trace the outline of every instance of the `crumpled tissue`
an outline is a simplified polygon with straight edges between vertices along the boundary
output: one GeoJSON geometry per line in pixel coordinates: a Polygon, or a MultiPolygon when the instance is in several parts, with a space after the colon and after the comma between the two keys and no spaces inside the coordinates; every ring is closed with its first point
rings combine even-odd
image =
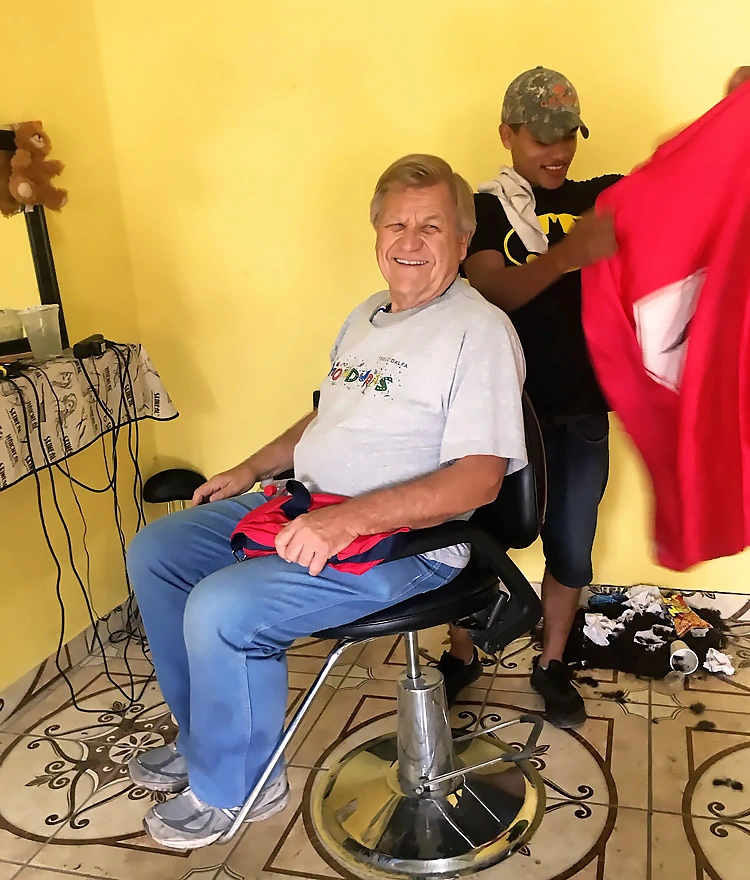
{"type": "Polygon", "coordinates": [[[734,675],[735,669],[729,656],[711,647],[707,653],[706,659],[703,665],[710,673],[722,673],[728,675],[734,675]]]}
{"type": "Polygon", "coordinates": [[[627,591],[628,598],[624,604],[638,613],[650,613],[662,615],[668,614],[659,589],[655,587],[642,585],[633,587],[627,591]]]}
{"type": "Polygon", "coordinates": [[[584,635],[596,644],[603,647],[609,645],[609,639],[615,631],[625,628],[618,621],[608,618],[602,614],[585,614],[585,624],[583,629],[584,635]]]}

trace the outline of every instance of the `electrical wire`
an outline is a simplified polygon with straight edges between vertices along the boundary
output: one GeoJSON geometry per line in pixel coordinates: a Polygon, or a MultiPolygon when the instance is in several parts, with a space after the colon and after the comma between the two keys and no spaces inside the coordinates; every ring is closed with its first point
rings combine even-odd
{"type": "MultiPolygon", "coordinates": [[[[75,486],[83,488],[91,492],[99,493],[107,490],[107,487],[103,490],[92,487],[74,478],[71,473],[69,467],[65,466],[59,461],[55,461],[54,466],[68,479],[71,491],[82,525],[82,544],[86,558],[86,588],[96,619],[96,625],[109,617],[109,613],[105,615],[100,614],[95,607],[90,583],[91,569],[91,559],[87,541],[88,531],[88,524],[75,486]]],[[[58,418],[63,436],[64,447],[68,448],[65,435],[65,426],[60,399],[47,372],[37,367],[33,367],[47,383],[56,403],[58,418]]],[[[89,651],[93,651],[93,641],[89,651]]]]}
{"type": "MultiPolygon", "coordinates": [[[[138,460],[140,440],[130,361],[133,348],[109,342],[117,360],[121,393],[117,419],[103,402],[82,361],[78,361],[98,406],[110,423],[105,426],[99,413],[104,462],[108,481],[103,490],[76,479],[59,461],[51,461],[47,453],[41,427],[42,402],[35,384],[29,376],[23,375],[30,387],[37,407],[36,429],[45,465],[38,467],[33,458],[29,415],[23,390],[14,379],[8,379],[21,403],[27,440],[29,465],[34,477],[40,520],[45,541],[56,570],[55,592],[60,612],[60,634],[55,655],[55,666],[68,687],[73,705],[82,712],[95,713],[101,710],[87,709],[79,705],[72,685],[60,661],[65,642],[66,614],[61,588],[62,567],[49,533],[45,516],[40,470],[47,469],[53,503],[65,534],[69,562],[82,593],[93,630],[92,647],[97,644],[101,652],[106,677],[131,706],[141,700],[154,675],[153,668],[139,694],[135,697],[135,678],[126,655],[133,639],[145,646],[134,596],[129,580],[126,563],[126,544],[117,487],[117,445],[124,414],[128,427],[128,451],[135,470],[133,493],[138,516],[136,530],[146,522],[142,498],[142,477],[138,460]],[[94,606],[90,580],[91,562],[87,541],[88,528],[81,503],[76,492],[76,486],[91,492],[101,493],[112,491],[115,522],[122,554],[128,595],[124,628],[113,632],[109,627],[110,614],[99,616],[94,606]],[[87,562],[85,584],[76,566],[71,535],[59,502],[54,476],[55,469],[63,473],[68,480],[83,527],[83,544],[87,562]],[[124,659],[130,682],[129,695],[112,677],[99,631],[100,622],[107,622],[111,642],[125,641],[124,659]],[[110,474],[105,437],[108,432],[112,437],[112,470],[110,474]],[[132,414],[128,406],[126,385],[128,385],[133,407],[132,414]],[[135,423],[135,446],[133,446],[133,423],[135,423]],[[127,349],[127,359],[122,349],[127,349]]],[[[48,375],[43,370],[35,367],[44,377],[55,400],[65,448],[69,445],[65,430],[60,399],[48,375]]],[[[100,383],[99,372],[94,363],[94,370],[100,383]]]]}
{"type": "MultiPolygon", "coordinates": [[[[135,604],[135,598],[127,569],[127,552],[117,485],[118,463],[117,444],[124,414],[128,427],[128,448],[135,472],[135,486],[142,485],[142,478],[137,454],[139,439],[134,453],[131,440],[132,422],[135,421],[135,431],[139,432],[135,407],[131,417],[127,401],[127,386],[122,371],[122,354],[116,343],[109,343],[108,347],[113,349],[118,363],[118,375],[121,390],[117,418],[102,400],[99,391],[101,379],[96,363],[98,357],[92,360],[93,369],[97,379],[97,387],[92,380],[83,359],[78,362],[93,395],[102,412],[112,425],[112,470],[111,475],[105,451],[104,462],[108,478],[112,485],[113,501],[113,509],[122,557],[128,598],[124,604],[125,622],[123,627],[116,631],[109,630],[109,638],[112,643],[125,642],[123,657],[127,669],[132,678],[128,654],[132,641],[135,640],[145,648],[147,643],[141,634],[140,615],[135,604]]],[[[142,505],[136,497],[134,488],[134,498],[138,515],[136,532],[146,521],[142,505]]],[[[130,396],[134,400],[132,381],[128,370],[130,396]]],[[[129,353],[133,350],[128,346],[122,346],[127,348],[129,353]]]]}
{"type": "Polygon", "coordinates": [[[64,638],[66,619],[65,608],[61,593],[62,567],[51,540],[44,515],[43,506],[43,500],[40,476],[35,466],[31,449],[31,434],[25,402],[23,394],[15,379],[9,377],[5,379],[14,389],[20,401],[28,447],[28,462],[34,478],[41,525],[46,544],[56,570],[55,592],[60,611],[61,622],[60,633],[57,649],[55,653],[55,665],[58,672],[67,685],[75,705],[75,696],[74,689],[60,663],[60,657],[64,644],[64,638]]]}
{"type": "Polygon", "coordinates": [[[130,364],[133,353],[133,349],[129,346],[116,343],[105,339],[105,344],[115,355],[118,361],[120,386],[123,390],[123,398],[127,418],[128,440],[128,449],[134,468],[133,498],[138,514],[138,521],[136,525],[136,531],[146,523],[146,519],[143,498],[143,483],[141,471],[138,465],[140,449],[140,429],[134,389],[134,379],[130,371],[130,364]],[[132,404],[132,415],[129,408],[132,404]],[[133,449],[133,436],[135,444],[133,449]]]}
{"type": "MultiPolygon", "coordinates": [[[[136,533],[146,523],[146,519],[142,496],[143,484],[139,461],[140,436],[139,431],[138,416],[134,393],[134,384],[129,364],[133,348],[106,340],[107,347],[112,350],[118,362],[118,376],[121,392],[118,416],[115,421],[118,434],[123,421],[123,407],[125,411],[125,419],[128,429],[128,449],[134,469],[133,497],[137,513],[136,533]],[[124,361],[123,349],[127,350],[127,360],[124,361]],[[135,448],[133,448],[133,432],[135,432],[135,448]],[[132,402],[132,414],[128,402],[132,402]]],[[[128,597],[126,612],[126,621],[124,629],[110,634],[110,640],[114,642],[125,640],[130,641],[136,633],[140,633],[139,613],[135,604],[135,598],[127,574],[125,541],[123,536],[121,544],[125,566],[128,597]]],[[[112,414],[104,405],[96,392],[96,398],[110,419],[114,418],[112,414]]],[[[113,474],[117,473],[116,460],[113,464],[113,474]]],[[[127,644],[125,652],[127,662],[127,644]]],[[[116,455],[115,449],[112,456],[116,455]]]]}
{"type": "MultiPolygon", "coordinates": [[[[123,558],[126,585],[128,597],[132,596],[132,591],[127,570],[125,540],[121,522],[121,513],[119,505],[119,492],[117,486],[118,463],[117,454],[117,446],[122,420],[122,397],[121,399],[117,419],[103,402],[99,393],[99,388],[101,381],[95,358],[92,358],[92,366],[97,379],[97,388],[93,383],[83,360],[79,360],[79,365],[99,408],[95,411],[98,416],[100,428],[102,432],[102,452],[104,466],[113,495],[113,512],[123,558]],[[106,435],[111,431],[112,440],[112,469],[111,474],[106,449],[106,435]],[[106,426],[102,421],[102,412],[109,422],[106,426]]],[[[119,640],[122,630],[113,631],[109,624],[111,615],[107,615],[106,622],[110,641],[119,640]]]]}
{"type": "MultiPolygon", "coordinates": [[[[54,506],[65,534],[69,560],[72,572],[80,587],[86,605],[90,620],[95,629],[94,638],[100,649],[107,679],[127,701],[129,705],[139,702],[149,682],[145,683],[139,697],[135,698],[135,678],[127,660],[126,665],[130,681],[130,694],[126,693],[119,684],[112,677],[103,644],[96,628],[93,607],[91,603],[85,586],[78,571],[74,557],[72,539],[63,513],[59,503],[53,470],[49,467],[50,463],[45,447],[41,429],[41,419],[37,417],[37,433],[50,480],[50,488],[54,506]]],[[[25,375],[34,396],[38,414],[42,413],[42,406],[36,386],[29,377],[25,375]]],[[[71,683],[67,681],[75,706],[82,711],[92,712],[97,710],[85,710],[80,707],[75,699],[71,683]]],[[[53,395],[59,404],[59,399],[53,389],[53,395]]],[[[62,425],[62,414],[59,410],[58,414],[62,425]]],[[[31,446],[29,452],[31,456],[31,446]]]]}
{"type": "MultiPolygon", "coordinates": [[[[94,714],[102,710],[87,709],[79,705],[72,683],[61,663],[62,650],[65,644],[65,634],[67,617],[61,589],[62,577],[62,567],[49,533],[45,516],[40,475],[38,470],[47,468],[53,500],[65,532],[70,561],[77,579],[81,587],[91,619],[92,611],[85,589],[75,566],[70,535],[58,502],[52,469],[47,464],[39,469],[33,457],[32,446],[32,431],[29,421],[29,416],[23,391],[14,379],[8,379],[18,396],[22,411],[28,450],[27,460],[34,477],[40,521],[46,544],[56,569],[55,592],[60,612],[60,633],[54,661],[57,670],[67,686],[73,706],[80,711],[94,714]]],[[[22,376],[28,383],[36,399],[37,407],[37,427],[43,456],[47,459],[41,431],[41,404],[33,381],[27,376],[22,376]]],[[[131,699],[110,676],[108,666],[105,658],[105,673],[114,686],[127,698],[131,699]]],[[[104,656],[104,648],[100,641],[100,647],[104,656]]]]}
{"type": "MultiPolygon", "coordinates": [[[[130,362],[134,351],[131,346],[116,343],[105,339],[106,347],[113,351],[118,362],[119,384],[121,391],[121,401],[124,405],[128,432],[128,449],[134,468],[133,498],[138,516],[135,528],[137,533],[146,522],[146,518],[143,499],[143,481],[139,463],[140,441],[140,429],[134,387],[134,379],[130,371],[130,362]]],[[[111,634],[110,639],[114,641],[131,638],[135,632],[140,632],[140,614],[135,603],[135,598],[131,591],[128,602],[125,633],[111,634]]],[[[124,653],[127,655],[127,645],[124,653]]]]}

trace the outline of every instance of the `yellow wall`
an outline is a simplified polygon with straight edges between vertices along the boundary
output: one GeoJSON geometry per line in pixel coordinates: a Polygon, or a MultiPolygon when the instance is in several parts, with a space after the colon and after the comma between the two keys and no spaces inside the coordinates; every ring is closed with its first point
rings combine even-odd
{"type": "MultiPolygon", "coordinates": [[[[0,123],[42,117],[54,139],[55,155],[69,164],[63,181],[72,194],[64,213],[49,220],[72,338],[98,331],[145,342],[183,416],[154,432],[161,463],[180,458],[210,472],[231,465],[301,414],[322,374],[330,341],[351,306],[380,286],[366,210],[373,182],[385,165],[400,154],[417,150],[441,153],[474,183],[491,175],[503,157],[495,131],[504,86],[519,70],[539,63],[561,68],[578,84],[592,139],[581,146],[577,176],[627,169],[648,154],[657,136],[706,109],[718,96],[731,68],[746,61],[750,10],[745,0],[717,0],[709,9],[697,0],[633,0],[628,4],[586,1],[512,3],[381,0],[376,4],[337,0],[224,1],[211,8],[202,1],[74,0],[62,9],[54,0],[39,0],[26,10],[3,13],[7,33],[33,33],[33,58],[25,40],[5,41],[4,64],[18,73],[0,84],[0,123]]],[[[0,524],[4,569],[0,597],[0,687],[51,651],[57,627],[47,564],[37,531],[31,485],[0,494],[0,524]],[[34,626],[18,627],[21,615],[34,613],[34,626]]],[[[613,473],[596,550],[597,578],[606,582],[650,581],[745,591],[746,558],[721,561],[682,579],[649,564],[647,493],[639,465],[617,430],[613,442],[613,473]]],[[[112,604],[122,590],[112,533],[102,530],[97,565],[114,574],[102,581],[102,604],[112,604]]],[[[530,576],[540,575],[539,553],[521,556],[530,576]]],[[[73,615],[69,636],[85,623],[68,587],[73,615]]],[[[93,458],[75,463],[82,477],[97,467],[93,458]]],[[[150,469],[154,453],[147,443],[144,467],[150,469]]]]}
{"type": "Polygon", "coordinates": [[[38,303],[39,297],[24,215],[18,214],[8,218],[0,217],[0,309],[5,308],[22,309],[38,303]]]}
{"type": "MultiPolygon", "coordinates": [[[[54,154],[68,165],[60,184],[70,189],[70,203],[60,215],[48,213],[51,239],[72,340],[100,330],[118,339],[138,339],[137,320],[113,148],[100,65],[92,2],[75,0],[62,6],[54,0],[36,0],[35,4],[3,8],[3,30],[17,37],[3,41],[3,68],[11,73],[0,80],[0,124],[41,118],[53,140],[54,154]]],[[[54,593],[54,573],[40,529],[33,483],[29,480],[0,493],[0,690],[54,651],[59,633],[59,614],[54,593]]],[[[123,597],[122,561],[113,521],[110,498],[88,497],[84,501],[89,527],[88,543],[92,558],[92,587],[98,609],[105,612],[123,597]]],[[[28,272],[30,261],[23,217],[0,221],[0,307],[9,302],[12,271],[2,257],[11,246],[26,249],[14,252],[17,272],[28,272]]],[[[68,613],[67,638],[74,636],[88,623],[79,589],[68,572],[62,585],[68,613]]],[[[81,454],[72,464],[74,474],[101,487],[105,481],[99,448],[81,454]]],[[[81,570],[86,564],[80,541],[81,524],[68,487],[57,479],[64,512],[76,539],[77,557],[81,570]]],[[[55,545],[63,559],[66,554],[65,543],[46,489],[45,505],[55,545]]],[[[30,304],[37,295],[32,288],[25,303],[30,304]]],[[[143,433],[149,459],[147,426],[143,433]]],[[[123,486],[123,504],[131,489],[123,486]]]]}
{"type": "MultiPolygon", "coordinates": [[[[210,472],[233,464],[303,411],[323,371],[329,343],[350,306],[380,286],[366,208],[375,177],[394,157],[414,150],[443,154],[474,183],[492,175],[502,156],[495,128],[504,87],[518,71],[540,63],[562,69],[578,85],[592,138],[582,145],[575,170],[579,177],[629,168],[646,156],[660,134],[701,113],[717,100],[733,66],[746,62],[750,7],[744,0],[718,0],[710,9],[697,0],[633,0],[628,4],[571,0],[554,5],[536,0],[520,3],[381,0],[378,4],[284,0],[267,4],[228,0],[209,10],[206,4],[132,0],[126,4],[97,3],[103,61],[143,334],[173,394],[190,402],[180,420],[159,430],[159,451],[181,455],[210,472]]],[[[746,590],[747,558],[719,562],[681,578],[650,563],[648,497],[640,465],[615,429],[612,475],[596,549],[596,577],[603,582],[683,584],[710,589],[746,590]]],[[[540,575],[540,554],[535,550],[521,556],[529,575],[540,575]]]]}

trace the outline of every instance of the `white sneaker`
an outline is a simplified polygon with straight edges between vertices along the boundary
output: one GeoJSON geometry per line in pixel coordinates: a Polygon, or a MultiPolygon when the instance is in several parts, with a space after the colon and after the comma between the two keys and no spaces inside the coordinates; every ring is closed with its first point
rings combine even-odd
{"type": "Polygon", "coordinates": [[[186,759],[178,751],[174,743],[143,752],[130,760],[128,767],[131,780],[138,786],[146,789],[160,792],[175,793],[183,791],[188,785],[188,772],[186,759]]]}
{"type": "MultiPolygon", "coordinates": [[[[151,807],[144,820],[144,826],[154,841],[166,847],[182,850],[198,848],[214,843],[230,828],[241,808],[225,809],[211,806],[200,799],[188,788],[180,794],[164,803],[151,807]]],[[[289,787],[285,768],[274,780],[265,786],[246,818],[245,822],[255,822],[265,820],[285,809],[289,801],[289,787]]]]}

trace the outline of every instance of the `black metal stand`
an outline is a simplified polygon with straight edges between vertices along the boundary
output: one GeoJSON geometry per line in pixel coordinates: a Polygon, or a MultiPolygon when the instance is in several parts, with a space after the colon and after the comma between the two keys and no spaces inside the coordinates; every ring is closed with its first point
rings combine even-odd
{"type": "Polygon", "coordinates": [[[39,292],[41,304],[59,305],[59,319],[62,349],[68,348],[69,342],[51,246],[43,206],[37,205],[30,211],[26,211],[25,216],[39,292]]]}
{"type": "MultiPolygon", "coordinates": [[[[24,211],[41,304],[58,305],[61,339],[63,350],[69,346],[69,342],[62,304],[44,210],[42,206],[36,205],[30,210],[24,211]]],[[[15,152],[15,137],[13,131],[0,130],[0,150],[15,152]]]]}

